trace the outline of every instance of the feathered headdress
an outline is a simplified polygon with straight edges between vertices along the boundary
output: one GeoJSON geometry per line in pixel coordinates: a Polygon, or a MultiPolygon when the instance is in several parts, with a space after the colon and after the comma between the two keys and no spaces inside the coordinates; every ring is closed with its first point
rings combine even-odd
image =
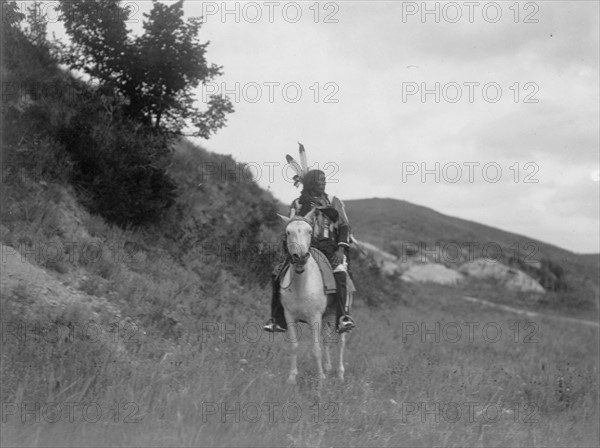
{"type": "MultiPolygon", "coordinates": [[[[300,164],[290,155],[286,154],[287,163],[291,166],[295,173],[296,173],[293,178],[295,187],[298,187],[304,180],[305,175],[309,171],[308,166],[305,148],[299,141],[299,152],[300,164]]],[[[334,197],[333,202],[339,205],[335,208],[340,210],[343,215],[344,222],[349,223],[348,218],[345,212],[344,206],[338,198],[334,197]]],[[[366,254],[359,244],[355,237],[350,232],[350,241],[355,244],[364,256],[366,254]]],[[[292,209],[291,219],[295,214],[295,209],[292,209]]]]}
{"type": "Polygon", "coordinates": [[[303,178],[309,170],[307,161],[306,152],[304,146],[299,142],[299,152],[300,164],[290,155],[286,153],[286,158],[287,162],[292,168],[296,174],[294,175],[293,179],[295,188],[297,187],[303,182],[303,178]]]}

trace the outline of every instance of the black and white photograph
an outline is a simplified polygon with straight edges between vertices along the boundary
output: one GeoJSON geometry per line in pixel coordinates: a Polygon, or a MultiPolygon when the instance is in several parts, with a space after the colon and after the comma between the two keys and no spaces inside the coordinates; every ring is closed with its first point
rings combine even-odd
{"type": "Polygon", "coordinates": [[[0,447],[440,447],[600,447],[600,1],[397,1],[3,0],[1,37],[0,234],[0,447]]]}

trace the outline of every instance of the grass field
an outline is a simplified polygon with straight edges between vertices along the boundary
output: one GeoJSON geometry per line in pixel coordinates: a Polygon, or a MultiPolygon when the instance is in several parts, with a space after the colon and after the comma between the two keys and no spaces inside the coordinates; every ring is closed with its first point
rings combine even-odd
{"type": "Polygon", "coordinates": [[[314,376],[315,369],[306,334],[302,339],[297,386],[286,386],[289,344],[281,334],[273,337],[258,331],[267,302],[230,313],[226,304],[214,305],[214,321],[199,322],[197,338],[166,349],[148,336],[135,343],[136,362],[109,356],[90,367],[89,357],[102,358],[101,346],[84,341],[54,344],[31,341],[4,347],[3,356],[36,366],[16,380],[15,394],[4,400],[2,412],[2,446],[16,446],[446,446],[597,446],[600,435],[598,427],[598,328],[551,320],[524,320],[501,311],[485,309],[457,299],[458,291],[432,286],[407,288],[398,304],[372,309],[357,301],[355,313],[359,326],[347,341],[345,382],[340,382],[332,376],[319,385],[314,376]],[[229,312],[227,321],[220,317],[229,312]]]}
{"type": "MultiPolygon", "coordinates": [[[[0,359],[1,446],[425,446],[536,446],[599,446],[598,328],[561,319],[558,308],[487,283],[456,286],[412,285],[386,276],[357,259],[353,267],[359,290],[354,309],[359,328],[347,340],[346,379],[342,384],[332,376],[319,385],[305,330],[299,360],[298,386],[286,386],[289,342],[281,334],[273,338],[259,330],[269,311],[270,291],[257,280],[258,269],[268,278],[268,263],[205,254],[184,240],[177,249],[159,233],[124,231],[108,226],[100,218],[82,214],[80,219],[90,236],[80,239],[78,248],[99,240],[104,251],[93,264],[82,257],[53,266],[33,256],[31,262],[57,279],[68,281],[91,300],[86,309],[71,305],[63,311],[42,306],[31,286],[40,280],[26,276],[15,290],[1,290],[2,335],[0,359]],[[90,323],[90,306],[102,312],[101,297],[120,311],[119,332],[109,333],[110,317],[93,324],[103,330],[105,338],[83,337],[41,337],[35,325],[81,329],[90,323]],[[554,316],[526,319],[519,315],[462,300],[466,295],[554,316]],[[139,249],[122,256],[125,242],[139,249]],[[29,330],[15,336],[15,327],[29,330]]],[[[14,204],[28,206],[26,217],[8,224],[2,243],[29,250],[51,247],[61,223],[49,210],[65,199],[63,189],[36,190],[14,204]]],[[[571,309],[569,316],[597,320],[597,312],[571,309]]],[[[14,265],[33,272],[33,266],[19,262],[14,265]]],[[[264,241],[280,241],[275,233],[264,241]]]]}

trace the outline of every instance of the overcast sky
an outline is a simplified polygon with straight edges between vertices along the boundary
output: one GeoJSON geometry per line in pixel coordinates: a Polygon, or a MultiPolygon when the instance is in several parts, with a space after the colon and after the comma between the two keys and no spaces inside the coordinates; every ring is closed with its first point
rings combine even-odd
{"type": "MultiPolygon", "coordinates": [[[[306,146],[310,165],[316,164],[328,174],[328,192],[346,199],[381,197],[401,199],[445,213],[536,238],[576,252],[599,252],[599,2],[428,2],[426,15],[422,2],[274,2],[228,3],[226,16],[223,2],[187,1],[185,7],[187,16],[205,16],[200,38],[209,41],[207,59],[224,67],[224,76],[198,93],[201,101],[204,94],[228,90],[237,111],[229,117],[228,125],[209,141],[197,141],[207,149],[251,163],[252,171],[260,174],[259,183],[287,204],[300,193],[288,180],[291,171],[283,172],[286,152],[297,157],[298,140],[306,146]]],[[[150,2],[137,3],[141,12],[150,8],[150,2]]]]}

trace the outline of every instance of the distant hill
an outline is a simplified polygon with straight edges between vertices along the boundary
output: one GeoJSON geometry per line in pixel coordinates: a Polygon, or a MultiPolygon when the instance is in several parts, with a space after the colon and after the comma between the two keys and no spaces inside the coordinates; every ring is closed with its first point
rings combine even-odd
{"type": "Polygon", "coordinates": [[[470,259],[485,255],[489,258],[516,265],[536,278],[548,289],[556,291],[569,291],[583,294],[593,301],[599,282],[600,254],[578,254],[538,240],[467,220],[442,214],[432,209],[401,200],[385,198],[372,198],[345,201],[347,211],[352,223],[353,232],[358,239],[367,241],[400,257],[418,250],[426,256],[439,258],[438,262],[451,266],[460,264],[470,259]],[[482,254],[482,248],[487,251],[482,254]]]}
{"type": "MultiPolygon", "coordinates": [[[[573,261],[599,262],[600,254],[577,254],[554,245],[542,242],[533,238],[508,232],[494,227],[463,219],[442,214],[432,209],[401,200],[386,198],[374,198],[370,199],[350,200],[345,201],[347,210],[352,219],[353,229],[364,239],[379,238],[374,243],[384,247],[392,242],[399,240],[410,242],[452,242],[476,242],[482,244],[497,242],[500,246],[508,248],[518,243],[524,256],[531,255],[534,249],[526,249],[525,245],[530,242],[536,245],[540,253],[551,255],[559,261],[573,261]]],[[[535,254],[530,256],[535,259],[535,254]]]]}
{"type": "Polygon", "coordinates": [[[586,263],[592,264],[596,266],[596,268],[600,270],[600,254],[579,254],[578,256],[580,260],[582,260],[586,263]]]}

